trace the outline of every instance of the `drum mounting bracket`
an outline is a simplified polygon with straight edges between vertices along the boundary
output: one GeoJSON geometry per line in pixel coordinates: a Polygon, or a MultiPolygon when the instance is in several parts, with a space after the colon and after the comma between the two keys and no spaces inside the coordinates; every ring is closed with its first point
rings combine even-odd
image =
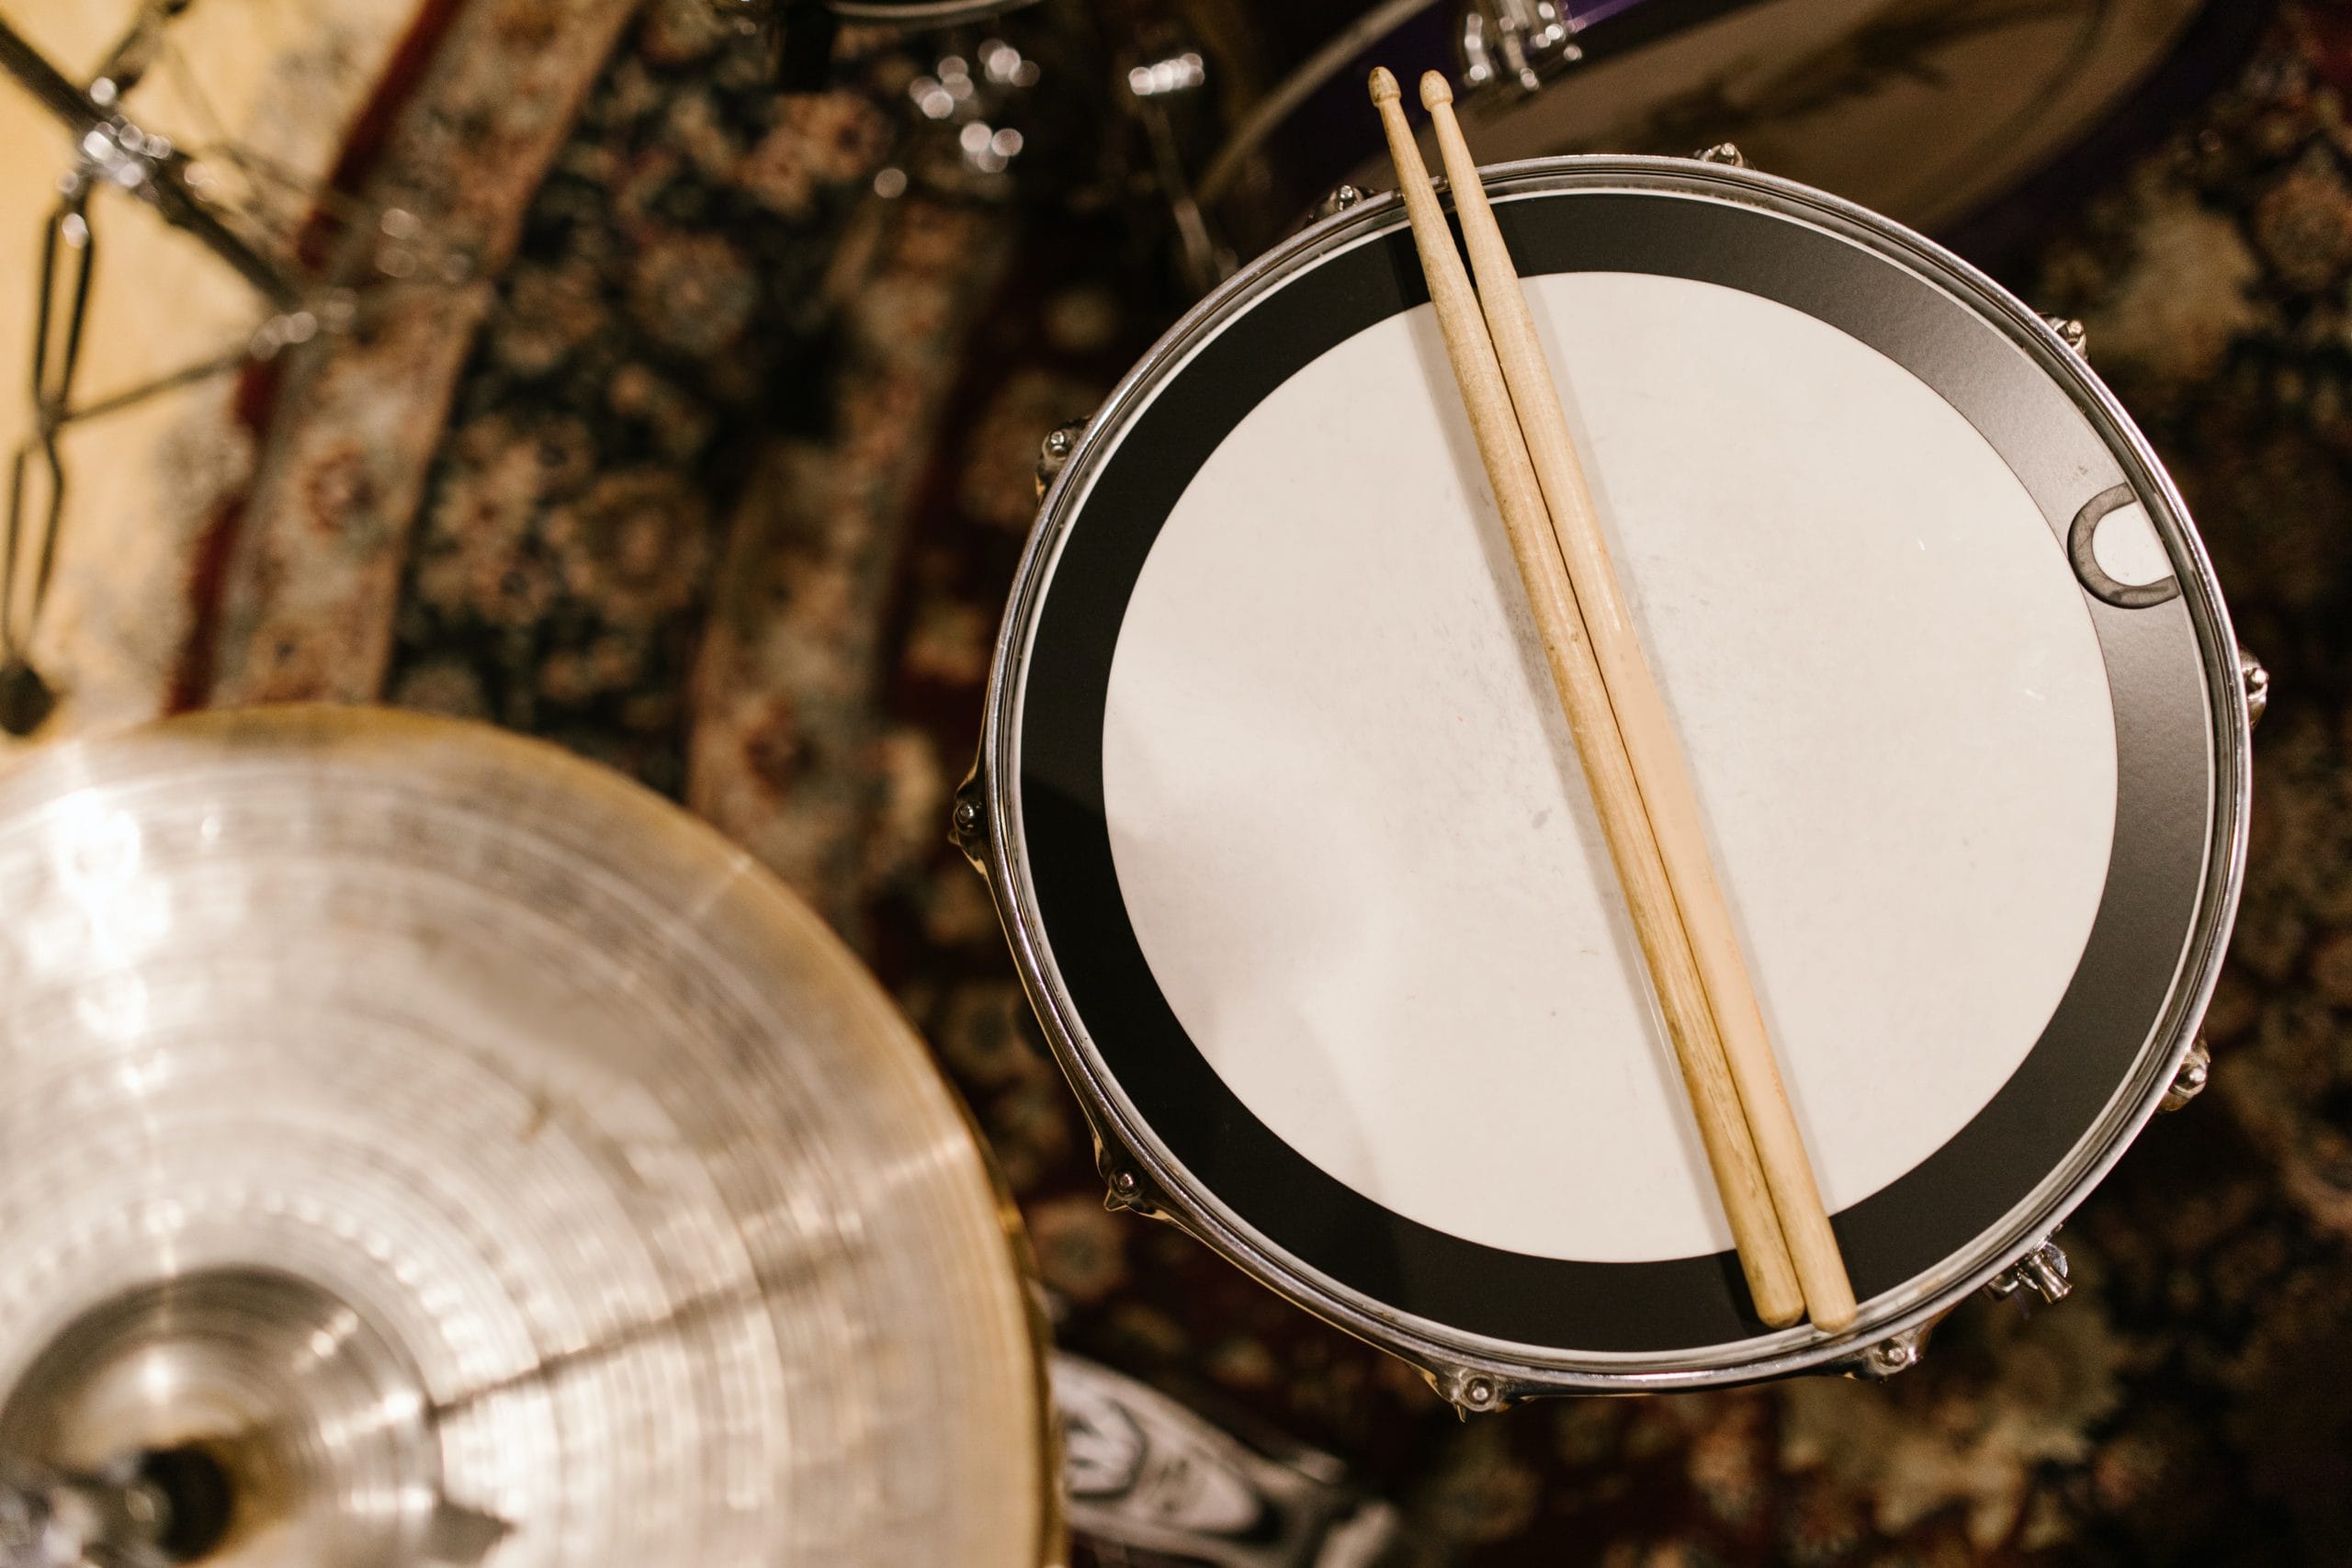
{"type": "Polygon", "coordinates": [[[1544,76],[1582,58],[1583,51],[1576,41],[1577,28],[1574,17],[1555,0],[1476,0],[1464,6],[1457,40],[1462,86],[1470,91],[1506,87],[1523,98],[1540,90],[1544,76]]]}

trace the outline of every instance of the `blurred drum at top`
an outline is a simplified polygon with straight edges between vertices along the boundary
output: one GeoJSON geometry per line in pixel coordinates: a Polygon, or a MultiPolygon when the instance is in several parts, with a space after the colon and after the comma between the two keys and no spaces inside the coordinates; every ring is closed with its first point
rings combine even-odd
{"type": "Polygon", "coordinates": [[[1990,259],[2029,219],[2004,213],[2014,202],[2036,217],[2062,213],[2125,155],[2241,64],[2273,8],[2264,0],[1301,0],[1272,7],[1233,0],[1194,0],[1191,9],[1219,121],[1192,194],[1231,254],[1247,259],[1341,182],[1386,188],[1395,183],[1361,96],[1364,71],[1381,62],[1403,73],[1440,68],[1458,82],[1468,140],[1482,163],[1588,151],[1679,154],[1730,140],[1759,168],[1826,189],[1990,259]]]}

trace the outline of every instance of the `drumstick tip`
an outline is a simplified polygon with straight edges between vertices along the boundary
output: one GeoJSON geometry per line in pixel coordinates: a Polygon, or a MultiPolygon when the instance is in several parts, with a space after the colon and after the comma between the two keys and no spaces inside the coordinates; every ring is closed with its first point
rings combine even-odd
{"type": "Polygon", "coordinates": [[[1425,73],[1420,81],[1420,96],[1425,107],[1433,110],[1442,106],[1452,105],[1453,98],[1451,85],[1440,71],[1431,70],[1425,73]]]}
{"type": "Polygon", "coordinates": [[[1370,96],[1374,104],[1382,106],[1397,101],[1401,98],[1401,89],[1393,73],[1385,67],[1376,67],[1372,71],[1369,80],[1370,96]]]}

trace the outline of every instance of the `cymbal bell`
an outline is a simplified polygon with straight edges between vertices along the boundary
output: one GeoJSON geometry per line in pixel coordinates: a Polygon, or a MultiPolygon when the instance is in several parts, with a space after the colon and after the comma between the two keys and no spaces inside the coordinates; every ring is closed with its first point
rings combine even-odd
{"type": "Polygon", "coordinates": [[[200,716],[42,751],[0,782],[0,1469],[101,1482],[151,1518],[155,1560],[265,1565],[950,1564],[1035,1568],[1058,1550],[1037,1326],[1007,1205],[959,1106],[886,997],[826,929],[745,855],[666,802],[553,749],[476,727],[364,710],[288,708],[200,716]]]}

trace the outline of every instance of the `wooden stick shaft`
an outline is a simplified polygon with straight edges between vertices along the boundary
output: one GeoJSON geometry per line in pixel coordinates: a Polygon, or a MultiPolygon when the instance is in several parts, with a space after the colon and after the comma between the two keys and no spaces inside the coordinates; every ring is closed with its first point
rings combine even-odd
{"type": "Polygon", "coordinates": [[[1811,1316],[1819,1328],[1834,1334],[1851,1325],[1856,1310],[1854,1296],[1774,1055],[1706,842],[1697,799],[1674,728],[1641,649],[1555,382],[1521,284],[1442,80],[1424,87],[1494,351],[1508,389],[1650,823],[1702,980],[1715,1024],[1811,1316]]]}
{"type": "Polygon", "coordinates": [[[1777,1327],[1798,1320],[1803,1298],[1716,1032],[1702,985],[1608,698],[1606,686],[1555,543],[1541,491],[1478,305],[1390,80],[1386,101],[1375,93],[1441,329],[1483,459],[1650,973],[1758,1314],[1777,1327]]]}

